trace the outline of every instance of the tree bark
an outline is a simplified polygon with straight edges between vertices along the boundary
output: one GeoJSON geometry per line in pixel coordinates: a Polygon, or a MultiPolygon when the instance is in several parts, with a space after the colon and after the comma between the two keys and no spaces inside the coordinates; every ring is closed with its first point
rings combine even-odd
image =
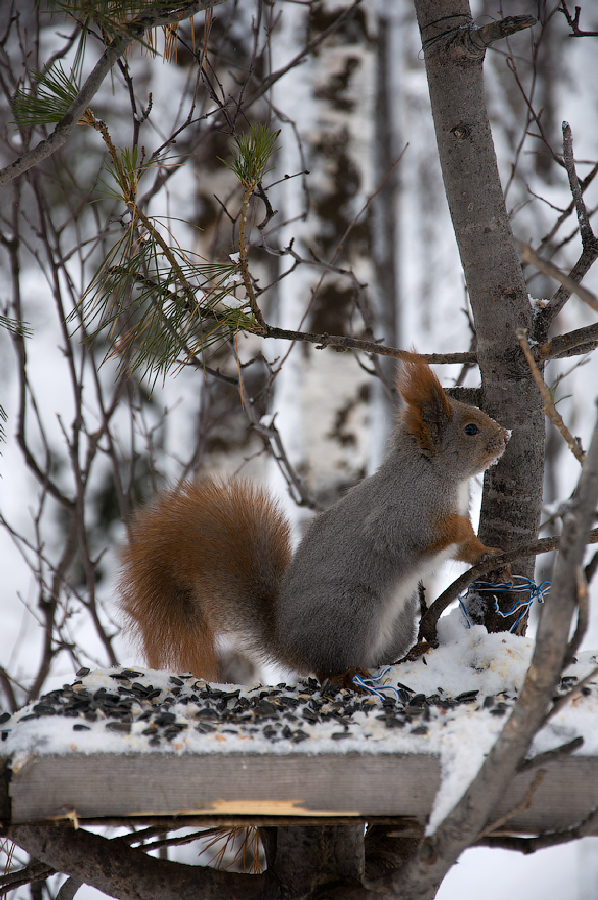
{"type": "Polygon", "coordinates": [[[109,895],[125,900],[193,900],[201,899],[254,900],[267,898],[275,900],[280,897],[279,889],[270,872],[259,875],[233,873],[202,866],[192,866],[155,858],[115,840],[111,841],[86,831],[58,825],[36,826],[21,825],[10,828],[9,835],[11,839],[37,859],[109,895]]]}
{"type": "MultiPolygon", "coordinates": [[[[483,64],[486,44],[515,27],[530,27],[530,17],[515,17],[527,21],[502,20],[508,24],[487,34],[473,27],[469,3],[462,0],[414,0],[423,43],[431,104],[445,189],[470,298],[476,330],[484,409],[514,433],[501,462],[486,472],[479,534],[483,543],[508,549],[516,543],[528,543],[536,536],[541,512],[544,450],[544,424],[541,398],[516,340],[515,329],[532,327],[532,311],[503,197],[484,93],[483,64]]],[[[484,622],[490,630],[507,630],[514,618],[503,619],[489,608],[484,622]]],[[[532,560],[517,567],[522,574],[532,577],[534,565],[532,560]]],[[[508,594],[501,606],[512,605],[508,594]]]]}
{"type": "Polygon", "coordinates": [[[313,896],[325,887],[339,885],[356,887],[362,884],[365,865],[364,850],[364,828],[362,824],[334,826],[280,826],[266,829],[272,836],[272,849],[268,856],[268,873],[279,886],[281,899],[313,896]]]}

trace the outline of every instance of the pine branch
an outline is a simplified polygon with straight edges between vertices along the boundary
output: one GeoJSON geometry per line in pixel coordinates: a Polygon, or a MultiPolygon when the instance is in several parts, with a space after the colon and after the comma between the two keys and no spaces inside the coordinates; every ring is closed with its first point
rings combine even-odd
{"type": "Polygon", "coordinates": [[[73,103],[58,123],[53,133],[30,150],[22,155],[12,163],[0,170],[0,188],[59,150],[67,141],[84,114],[92,99],[115,63],[134,42],[142,39],[146,30],[184,20],[199,12],[220,4],[225,0],[190,0],[169,13],[165,13],[161,10],[141,16],[122,25],[122,33],[112,40],[86,80],[73,103]]]}

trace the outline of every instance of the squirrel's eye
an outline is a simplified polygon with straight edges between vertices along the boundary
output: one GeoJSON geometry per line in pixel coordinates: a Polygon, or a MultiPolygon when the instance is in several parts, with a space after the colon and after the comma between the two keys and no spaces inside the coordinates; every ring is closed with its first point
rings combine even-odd
{"type": "Polygon", "coordinates": [[[464,428],[465,433],[469,436],[472,436],[477,434],[479,430],[477,425],[473,423],[468,423],[464,428]]]}

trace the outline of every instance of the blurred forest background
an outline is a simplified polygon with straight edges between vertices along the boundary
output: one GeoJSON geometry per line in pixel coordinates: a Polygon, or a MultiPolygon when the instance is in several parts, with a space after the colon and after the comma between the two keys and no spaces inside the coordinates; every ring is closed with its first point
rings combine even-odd
{"type": "MultiPolygon", "coordinates": [[[[90,104],[94,120],[79,126],[60,150],[0,190],[0,314],[8,320],[0,331],[0,401],[5,415],[0,462],[0,706],[12,710],[72,676],[79,667],[133,662],[135,652],[121,637],[113,596],[113,575],[131,511],[163,484],[206,473],[240,473],[270,485],[284,499],[298,531],[314,510],[324,509],[379,463],[392,419],[394,361],[351,350],[342,353],[307,343],[264,340],[236,331],[233,313],[222,328],[214,305],[209,355],[199,352],[207,332],[190,333],[178,366],[160,367],[166,348],[157,344],[153,369],[126,337],[151,309],[146,283],[129,287],[128,306],[108,328],[97,330],[102,280],[132,233],[130,214],[119,195],[101,123],[134,172],[137,203],[169,246],[206,278],[206,303],[223,296],[241,314],[246,298],[236,261],[242,190],[227,164],[235,139],[259,121],[280,135],[263,181],[266,199],[251,206],[249,264],[265,319],[278,327],[383,341],[390,346],[446,353],[476,348],[467,296],[439,168],[418,29],[410,0],[271,0],[229,0],[165,37],[158,31],[146,53],[138,49],[116,65],[90,104]]],[[[598,115],[597,38],[573,39],[558,3],[547,0],[480,0],[471,5],[477,22],[524,12],[539,18],[535,28],[488,50],[485,67],[489,105],[504,190],[515,234],[567,272],[580,254],[580,239],[562,156],[561,121],[572,126],[576,163],[591,214],[597,207],[598,115]]],[[[3,1],[0,22],[0,156],[5,166],[54,129],[15,121],[14,93],[35,84],[51,59],[68,73],[77,62],[78,28],[63,15],[51,15],[46,3],[3,1]]],[[[545,377],[572,432],[587,444],[594,417],[598,359],[584,356],[550,362],[545,377]]],[[[579,469],[553,427],[548,424],[544,537],[553,532],[552,515],[574,487],[579,469]]],[[[556,323],[559,333],[589,325],[596,317],[573,297],[556,323]]],[[[79,75],[83,81],[104,49],[102,33],[90,29],[79,75]]],[[[541,304],[558,286],[529,266],[530,303],[541,304]]],[[[444,384],[477,385],[475,370],[447,365],[437,369],[444,384]]],[[[586,862],[574,899],[589,897],[592,866],[586,862]]],[[[581,25],[598,32],[598,8],[587,2],[581,25]]],[[[598,625],[593,624],[585,646],[598,647],[598,625]]],[[[583,285],[598,290],[598,272],[590,272],[583,285]]],[[[438,896],[451,897],[450,875],[438,896]]],[[[544,880],[544,899],[559,895],[544,880]]],[[[551,560],[543,559],[538,580],[546,576],[551,560]]]]}

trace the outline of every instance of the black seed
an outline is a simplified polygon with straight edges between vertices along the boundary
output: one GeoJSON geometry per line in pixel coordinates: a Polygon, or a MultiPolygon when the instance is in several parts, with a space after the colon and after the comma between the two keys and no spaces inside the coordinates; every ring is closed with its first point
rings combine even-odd
{"type": "Polygon", "coordinates": [[[173,725],[166,728],[163,732],[163,736],[169,741],[176,737],[180,732],[186,728],[186,725],[173,725]]]}
{"type": "Polygon", "coordinates": [[[386,727],[390,729],[397,728],[403,728],[406,720],[397,718],[391,715],[378,715],[375,719],[383,721],[386,727]]]}
{"type": "Polygon", "coordinates": [[[214,709],[207,707],[199,709],[195,717],[202,720],[219,721],[220,717],[214,709]]]}
{"type": "Polygon", "coordinates": [[[78,724],[80,723],[73,725],[73,730],[78,731],[91,730],[90,726],[88,726],[84,724],[78,724]]]}
{"type": "Polygon", "coordinates": [[[266,700],[260,700],[254,708],[254,713],[258,715],[265,716],[277,716],[279,711],[276,705],[266,700]]]}
{"type": "Polygon", "coordinates": [[[473,690],[464,692],[459,695],[455,698],[455,703],[464,703],[471,702],[476,699],[479,692],[478,690],[473,690]]]}
{"type": "Polygon", "coordinates": [[[7,722],[11,719],[11,715],[9,712],[5,712],[1,714],[0,715],[0,725],[1,725],[7,722]]]}
{"type": "Polygon", "coordinates": [[[110,678],[111,677],[115,679],[121,679],[130,680],[134,678],[141,677],[142,673],[138,671],[126,668],[119,673],[111,674],[110,678]]]}
{"type": "Polygon", "coordinates": [[[348,738],[352,738],[353,734],[348,731],[344,732],[335,732],[331,734],[331,739],[335,741],[339,741],[348,738]]]}
{"type": "Polygon", "coordinates": [[[411,730],[411,734],[425,734],[429,731],[428,730],[427,726],[423,725],[419,725],[411,730]]]}
{"type": "Polygon", "coordinates": [[[129,722],[118,721],[112,722],[113,721],[106,723],[106,729],[112,731],[126,733],[131,733],[131,723],[129,722]]]}
{"type": "Polygon", "coordinates": [[[40,702],[34,706],[34,711],[42,715],[55,715],[57,711],[54,707],[40,702]]]}
{"type": "Polygon", "coordinates": [[[163,726],[172,724],[176,722],[176,714],[169,712],[163,712],[155,717],[154,721],[156,725],[163,726]]]}
{"type": "Polygon", "coordinates": [[[83,677],[87,676],[90,672],[90,668],[83,666],[85,667],[82,667],[75,673],[77,677],[83,677]]]}
{"type": "Polygon", "coordinates": [[[411,706],[418,707],[422,707],[426,700],[425,694],[416,694],[410,699],[409,704],[411,706]]]}

